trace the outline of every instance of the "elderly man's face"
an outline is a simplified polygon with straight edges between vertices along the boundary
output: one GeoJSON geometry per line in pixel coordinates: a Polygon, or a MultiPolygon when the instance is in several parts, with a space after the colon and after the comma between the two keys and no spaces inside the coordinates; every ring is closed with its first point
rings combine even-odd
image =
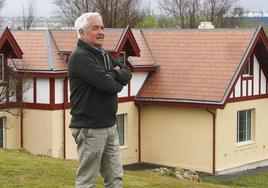
{"type": "Polygon", "coordinates": [[[104,27],[103,23],[101,19],[97,17],[93,17],[89,18],[88,22],[90,26],[80,33],[81,36],[84,41],[89,44],[93,46],[98,48],[102,47],[104,40],[104,27]]]}

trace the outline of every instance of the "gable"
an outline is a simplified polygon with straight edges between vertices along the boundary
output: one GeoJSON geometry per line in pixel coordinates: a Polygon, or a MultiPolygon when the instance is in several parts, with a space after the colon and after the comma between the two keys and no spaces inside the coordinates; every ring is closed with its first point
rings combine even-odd
{"type": "Polygon", "coordinates": [[[0,49],[6,53],[10,56],[14,58],[18,58],[21,59],[23,54],[23,53],[20,47],[15,39],[8,28],[6,26],[6,28],[2,34],[1,38],[0,39],[0,49]]]}
{"type": "Polygon", "coordinates": [[[255,54],[252,54],[251,58],[250,58],[252,62],[252,66],[251,69],[252,75],[246,75],[241,74],[236,82],[234,87],[231,92],[229,97],[228,102],[234,102],[244,100],[260,98],[264,97],[268,97],[267,94],[268,94],[267,79],[266,75],[263,73],[265,72],[259,62],[255,54]]]}
{"type": "Polygon", "coordinates": [[[262,28],[259,28],[259,32],[254,43],[249,51],[247,58],[243,64],[242,68],[230,93],[227,102],[233,102],[247,100],[251,99],[264,98],[268,97],[268,88],[267,84],[268,70],[268,61],[267,55],[268,57],[267,39],[265,34],[262,28]],[[243,74],[248,72],[250,74],[243,74]],[[245,69],[249,69],[246,72],[245,69]]]}

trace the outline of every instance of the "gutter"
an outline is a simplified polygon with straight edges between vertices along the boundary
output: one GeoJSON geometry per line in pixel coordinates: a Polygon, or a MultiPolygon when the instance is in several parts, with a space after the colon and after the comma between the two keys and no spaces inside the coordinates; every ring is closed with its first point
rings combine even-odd
{"type": "Polygon", "coordinates": [[[212,174],[215,175],[216,175],[216,113],[211,111],[208,109],[205,110],[208,112],[212,115],[213,121],[213,136],[212,141],[213,139],[212,150],[212,174]]]}

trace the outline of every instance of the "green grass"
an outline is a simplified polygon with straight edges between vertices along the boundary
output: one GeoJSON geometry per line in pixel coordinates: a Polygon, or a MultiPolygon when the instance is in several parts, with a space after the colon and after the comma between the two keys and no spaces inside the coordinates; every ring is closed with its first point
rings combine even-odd
{"type": "MultiPolygon", "coordinates": [[[[75,173],[78,165],[77,161],[71,160],[53,159],[55,158],[40,156],[34,156],[22,150],[10,150],[0,149],[0,188],[65,188],[74,188],[75,173]]],[[[239,187],[262,188],[268,187],[268,173],[259,173],[255,175],[225,178],[217,178],[209,176],[202,176],[201,183],[196,182],[184,181],[178,180],[172,177],[166,176],[162,176],[148,169],[143,170],[131,171],[124,170],[123,185],[124,188],[207,188],[230,187],[239,187]]],[[[103,188],[103,181],[101,177],[98,177],[96,188],[103,188]]]]}
{"type": "Polygon", "coordinates": [[[259,173],[255,175],[250,175],[238,177],[221,178],[209,177],[203,177],[202,180],[204,182],[215,184],[227,185],[231,187],[240,187],[259,188],[267,188],[268,186],[268,173],[259,173]]]}
{"type": "MultiPolygon", "coordinates": [[[[77,161],[69,160],[55,159],[50,157],[34,156],[23,151],[19,150],[6,150],[0,149],[0,188],[69,188],[67,187],[74,188],[75,173],[78,164],[77,161]]],[[[172,177],[162,176],[155,173],[150,170],[139,170],[137,171],[124,171],[123,184],[123,188],[194,188],[203,188],[226,187],[224,186],[212,185],[205,183],[196,183],[188,181],[180,181],[172,177]]],[[[103,181],[101,177],[98,177],[96,188],[103,188],[103,181]]]]}

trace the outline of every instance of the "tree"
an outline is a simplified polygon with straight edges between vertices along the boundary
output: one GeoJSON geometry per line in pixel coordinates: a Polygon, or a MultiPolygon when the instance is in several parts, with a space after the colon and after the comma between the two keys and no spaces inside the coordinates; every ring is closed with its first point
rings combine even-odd
{"type": "Polygon", "coordinates": [[[223,19],[223,16],[230,11],[234,4],[237,0],[205,0],[203,6],[203,14],[206,19],[207,20],[211,21],[216,27],[220,27],[223,19]]]}
{"type": "Polygon", "coordinates": [[[28,2],[27,9],[27,13],[25,10],[24,4],[23,7],[22,11],[23,17],[22,15],[23,19],[23,26],[24,30],[29,30],[31,27],[36,16],[37,9],[36,2],[35,0],[29,0],[28,2]]]}
{"type": "Polygon", "coordinates": [[[168,17],[173,17],[175,24],[176,27],[185,28],[192,28],[196,27],[199,13],[199,0],[159,0],[160,10],[162,10],[167,16],[168,17]]]}
{"type": "Polygon", "coordinates": [[[5,0],[0,0],[0,9],[2,9],[5,4],[5,0]]]}
{"type": "Polygon", "coordinates": [[[141,21],[148,11],[140,6],[140,0],[53,0],[54,5],[55,5],[58,12],[68,21],[73,24],[78,16],[86,12],[95,11],[99,12],[102,16],[105,27],[124,27],[128,25],[135,26],[141,21]]]}
{"type": "Polygon", "coordinates": [[[159,28],[160,26],[159,27],[159,22],[156,16],[152,14],[153,15],[146,15],[143,19],[138,25],[140,28],[159,28]]]}

